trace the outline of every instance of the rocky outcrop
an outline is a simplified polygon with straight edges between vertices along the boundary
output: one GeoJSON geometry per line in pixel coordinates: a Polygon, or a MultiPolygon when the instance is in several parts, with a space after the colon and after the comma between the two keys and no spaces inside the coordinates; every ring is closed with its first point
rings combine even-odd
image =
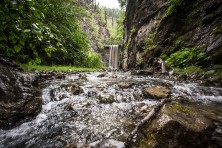
{"type": "MultiPolygon", "coordinates": [[[[10,123],[7,121],[10,120],[14,122],[16,122],[17,119],[21,119],[23,117],[36,115],[41,109],[42,103],[41,92],[38,85],[38,78],[31,74],[27,74],[21,71],[17,68],[16,64],[12,63],[12,62],[5,59],[7,62],[2,62],[2,60],[1,59],[0,67],[0,127],[5,126],[10,123]]],[[[0,58],[3,59],[5,58],[1,57],[0,58]]]]}
{"type": "Polygon", "coordinates": [[[130,147],[138,147],[161,148],[170,147],[174,148],[181,147],[179,148],[194,147],[201,147],[205,148],[209,147],[211,138],[214,130],[214,126],[211,121],[204,116],[196,109],[190,106],[186,105],[182,105],[178,103],[169,103],[164,105],[157,117],[151,122],[146,123],[140,130],[138,133],[136,141],[130,143],[130,147]]]}
{"type": "Polygon", "coordinates": [[[180,0],[176,1],[160,0],[153,1],[149,0],[136,0],[138,1],[129,0],[127,5],[126,14],[124,38],[124,46],[121,53],[121,65],[122,69],[130,69],[134,68],[141,69],[149,67],[153,67],[154,70],[160,70],[160,65],[155,60],[156,57],[160,57],[165,60],[178,51],[183,49],[187,50],[192,49],[198,49],[199,57],[188,59],[195,65],[206,67],[210,67],[210,65],[222,64],[222,60],[219,59],[222,55],[222,24],[221,26],[222,18],[222,0],[180,0]],[[204,54],[204,58],[201,56],[204,54]]]}

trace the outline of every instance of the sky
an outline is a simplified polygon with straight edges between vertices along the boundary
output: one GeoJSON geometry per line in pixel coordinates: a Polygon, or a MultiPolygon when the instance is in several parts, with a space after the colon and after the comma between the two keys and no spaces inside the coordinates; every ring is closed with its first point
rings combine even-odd
{"type": "Polygon", "coordinates": [[[118,1],[116,0],[96,0],[97,4],[99,1],[99,5],[100,5],[111,8],[120,8],[119,5],[118,1]]]}

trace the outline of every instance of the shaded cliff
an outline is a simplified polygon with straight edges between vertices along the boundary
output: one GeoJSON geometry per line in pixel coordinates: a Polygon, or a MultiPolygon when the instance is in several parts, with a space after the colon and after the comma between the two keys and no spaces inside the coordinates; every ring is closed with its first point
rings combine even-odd
{"type": "Polygon", "coordinates": [[[182,68],[190,66],[197,66],[202,68],[206,68],[215,65],[221,65],[222,61],[220,58],[222,55],[222,1],[218,0],[141,0],[129,0],[126,11],[126,17],[124,27],[125,27],[124,38],[124,45],[121,54],[122,61],[120,66],[124,69],[142,69],[150,67],[155,67],[157,71],[159,66],[155,66],[156,62],[156,58],[164,59],[169,67],[177,67],[182,68]]]}

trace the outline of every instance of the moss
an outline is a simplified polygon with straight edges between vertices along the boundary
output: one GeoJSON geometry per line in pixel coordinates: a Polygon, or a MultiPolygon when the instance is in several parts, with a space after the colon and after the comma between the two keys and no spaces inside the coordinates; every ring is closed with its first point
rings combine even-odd
{"type": "Polygon", "coordinates": [[[157,45],[154,41],[155,35],[156,37],[156,32],[149,34],[145,40],[144,43],[145,47],[144,45],[144,54],[143,52],[144,55],[151,50],[155,48],[156,48],[157,45]]]}
{"type": "Polygon", "coordinates": [[[158,133],[157,131],[150,131],[147,136],[147,138],[142,139],[139,144],[139,148],[143,148],[153,145],[155,145],[156,139],[157,141],[158,133]]]}
{"type": "Polygon", "coordinates": [[[182,6],[183,0],[169,0],[169,6],[167,10],[167,13],[168,15],[171,14],[176,11],[177,7],[179,7],[181,4],[182,6]]]}
{"type": "Polygon", "coordinates": [[[170,105],[170,108],[178,111],[186,114],[189,114],[190,112],[187,108],[178,103],[173,103],[175,104],[170,105]]]}

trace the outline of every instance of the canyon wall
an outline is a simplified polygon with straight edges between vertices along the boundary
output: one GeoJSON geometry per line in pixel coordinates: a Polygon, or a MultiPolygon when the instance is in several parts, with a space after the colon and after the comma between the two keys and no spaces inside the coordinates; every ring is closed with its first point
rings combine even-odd
{"type": "Polygon", "coordinates": [[[169,66],[184,67],[191,65],[197,65],[205,68],[210,67],[213,65],[222,64],[222,60],[220,58],[222,55],[222,0],[129,0],[126,10],[126,17],[124,25],[124,42],[121,53],[121,68],[125,70],[132,69],[145,69],[151,67],[158,69],[158,66],[155,66],[156,62],[156,58],[160,58],[166,61],[169,66]],[[176,56],[178,60],[174,60],[176,56]]]}

